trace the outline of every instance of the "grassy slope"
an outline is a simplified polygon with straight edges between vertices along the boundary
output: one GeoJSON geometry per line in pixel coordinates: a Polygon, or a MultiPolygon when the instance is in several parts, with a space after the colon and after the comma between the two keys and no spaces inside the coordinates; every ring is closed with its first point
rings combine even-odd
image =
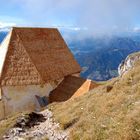
{"type": "Polygon", "coordinates": [[[12,116],[11,116],[8,118],[1,121],[0,122],[0,140],[1,140],[4,134],[12,127],[13,127],[16,122],[16,119],[22,114],[16,114],[12,116]]]}
{"type": "Polygon", "coordinates": [[[70,129],[70,135],[72,140],[79,140],[77,139],[84,140],[140,140],[140,61],[134,68],[121,78],[117,78],[107,82],[102,85],[94,90],[88,93],[81,97],[61,103],[53,103],[48,107],[53,111],[55,118],[61,125],[65,129],[70,129]],[[114,87],[110,92],[107,92],[107,87],[114,87]]]}
{"type": "Polygon", "coordinates": [[[0,121],[0,140],[1,140],[5,133],[16,124],[16,120],[19,118],[24,115],[25,116],[26,114],[27,118],[29,113],[30,112],[26,111],[24,112],[20,113],[22,112],[16,113],[8,117],[3,120],[0,121]]]}

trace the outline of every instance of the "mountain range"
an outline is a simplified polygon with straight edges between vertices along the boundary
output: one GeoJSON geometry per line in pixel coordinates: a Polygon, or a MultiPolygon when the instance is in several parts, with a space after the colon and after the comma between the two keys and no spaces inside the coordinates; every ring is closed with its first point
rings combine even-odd
{"type": "Polygon", "coordinates": [[[7,32],[0,32],[0,43],[1,43],[7,34],[7,32]]]}
{"type": "Polygon", "coordinates": [[[78,41],[75,41],[69,42],[69,46],[75,56],[75,57],[81,66],[82,66],[83,70],[81,73],[81,77],[87,78],[98,81],[104,81],[114,77],[118,76],[118,67],[121,62],[122,61],[131,53],[139,51],[140,49],[139,35],[133,35],[131,36],[120,36],[104,37],[106,36],[99,38],[90,38],[78,41]]]}

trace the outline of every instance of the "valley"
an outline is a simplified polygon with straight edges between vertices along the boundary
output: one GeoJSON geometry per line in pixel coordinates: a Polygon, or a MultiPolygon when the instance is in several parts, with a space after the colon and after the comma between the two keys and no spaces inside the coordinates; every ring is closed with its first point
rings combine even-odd
{"type": "Polygon", "coordinates": [[[122,61],[130,54],[134,52],[136,52],[140,50],[140,42],[136,39],[139,37],[135,36],[121,37],[113,36],[113,37],[93,38],[87,39],[80,41],[69,43],[69,46],[73,53],[75,57],[83,69],[83,70],[81,73],[81,77],[86,78],[87,78],[98,81],[103,81],[108,80],[114,77],[118,76],[118,67],[121,62],[122,61]]]}

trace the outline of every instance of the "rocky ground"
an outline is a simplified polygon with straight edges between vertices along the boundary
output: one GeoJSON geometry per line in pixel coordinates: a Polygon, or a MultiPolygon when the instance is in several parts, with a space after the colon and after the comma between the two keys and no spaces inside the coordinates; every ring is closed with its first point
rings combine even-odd
{"type": "Polygon", "coordinates": [[[14,127],[9,130],[5,135],[3,138],[5,140],[48,140],[46,139],[53,140],[67,140],[68,138],[68,132],[60,130],[59,123],[54,122],[53,118],[52,117],[52,112],[47,109],[39,113],[32,113],[27,116],[27,115],[22,116],[17,119],[17,122],[14,127]]]}

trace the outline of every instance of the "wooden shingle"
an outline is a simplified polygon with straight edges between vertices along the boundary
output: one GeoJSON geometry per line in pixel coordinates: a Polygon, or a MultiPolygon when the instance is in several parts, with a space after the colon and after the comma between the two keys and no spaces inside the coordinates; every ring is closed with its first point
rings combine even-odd
{"type": "MultiPolygon", "coordinates": [[[[1,77],[1,81],[2,85],[25,85],[38,84],[43,82],[46,83],[51,81],[58,80],[64,77],[81,71],[81,69],[79,65],[76,61],[66,44],[61,35],[57,29],[49,28],[20,28],[14,27],[11,32],[11,36],[8,45],[8,47],[2,70],[1,77]]],[[[0,47],[4,47],[6,46],[2,46],[0,47]]]]}

